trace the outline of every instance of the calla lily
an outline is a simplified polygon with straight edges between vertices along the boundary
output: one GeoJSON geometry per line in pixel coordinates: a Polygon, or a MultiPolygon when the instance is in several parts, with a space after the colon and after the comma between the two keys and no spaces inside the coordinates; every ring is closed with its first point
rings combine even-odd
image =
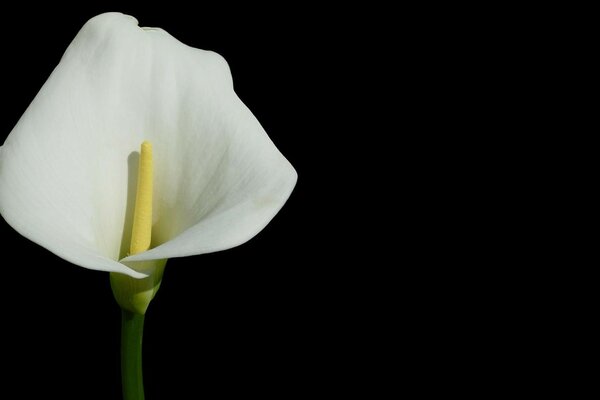
{"type": "Polygon", "coordinates": [[[161,29],[139,27],[135,18],[117,13],[106,13],[87,22],[67,49],[60,62],[0,149],[0,212],[7,222],[21,234],[71,263],[87,268],[118,273],[138,279],[151,275],[155,267],[140,263],[218,251],[244,243],[265,227],[287,200],[297,179],[295,170],[274,145],[254,116],[235,94],[228,65],[219,54],[188,47],[161,29]],[[132,206],[135,201],[135,180],[140,143],[147,140],[154,145],[154,195],[151,249],[128,257],[132,206]]]}
{"type": "Polygon", "coordinates": [[[144,313],[159,287],[166,259],[224,250],[244,243],[263,229],[285,203],[296,183],[297,175],[293,167],[276,148],[254,116],[235,94],[228,65],[219,54],[188,47],[161,29],[139,27],[135,18],[117,13],[101,14],[87,22],[67,49],[60,62],[0,149],[0,213],[15,230],[69,262],[85,268],[111,272],[111,283],[115,297],[123,310],[122,341],[123,394],[126,400],[144,399],[141,369],[141,347],[144,313]]]}

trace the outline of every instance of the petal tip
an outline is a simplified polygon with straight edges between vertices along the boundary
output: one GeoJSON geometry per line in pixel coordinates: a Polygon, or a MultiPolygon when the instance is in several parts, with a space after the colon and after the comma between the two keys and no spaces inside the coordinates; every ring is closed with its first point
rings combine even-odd
{"type": "Polygon", "coordinates": [[[120,12],[106,12],[91,18],[87,23],[105,23],[109,21],[113,21],[119,19],[125,21],[133,22],[138,26],[138,20],[134,17],[130,15],[124,14],[120,12]]]}

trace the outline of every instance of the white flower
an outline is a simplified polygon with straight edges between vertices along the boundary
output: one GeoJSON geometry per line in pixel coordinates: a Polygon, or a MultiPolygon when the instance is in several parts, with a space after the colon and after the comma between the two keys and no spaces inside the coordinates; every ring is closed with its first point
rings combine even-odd
{"type": "Polygon", "coordinates": [[[296,172],[271,141],[257,120],[235,94],[228,65],[219,54],[186,46],[161,29],[139,28],[135,18],[117,13],[101,14],[87,22],[67,49],[60,62],[0,149],[0,212],[7,222],[21,234],[70,262],[91,269],[121,273],[134,278],[144,278],[153,272],[136,267],[136,261],[156,261],[223,250],[244,243],[265,227],[287,200],[296,182],[296,172]],[[152,241],[150,250],[127,257],[131,232],[131,217],[140,145],[145,139],[153,144],[154,174],[152,241]]]}

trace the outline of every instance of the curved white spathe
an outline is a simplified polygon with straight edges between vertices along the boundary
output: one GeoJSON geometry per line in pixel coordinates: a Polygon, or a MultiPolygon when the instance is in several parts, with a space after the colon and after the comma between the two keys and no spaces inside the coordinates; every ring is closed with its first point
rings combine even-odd
{"type": "Polygon", "coordinates": [[[0,212],[7,222],[21,234],[74,264],[97,270],[120,272],[136,278],[146,276],[118,261],[124,256],[123,243],[128,242],[128,206],[135,195],[135,167],[140,144],[146,139],[153,143],[155,163],[153,241],[152,250],[124,259],[130,261],[162,259],[206,253],[234,247],[252,238],[268,223],[284,204],[296,183],[297,175],[290,163],[279,152],[256,119],[234,92],[229,68],[223,58],[215,53],[186,46],[162,30],[139,28],[135,18],[117,13],[101,14],[87,22],[67,49],[60,62],[0,149],[0,212]]]}

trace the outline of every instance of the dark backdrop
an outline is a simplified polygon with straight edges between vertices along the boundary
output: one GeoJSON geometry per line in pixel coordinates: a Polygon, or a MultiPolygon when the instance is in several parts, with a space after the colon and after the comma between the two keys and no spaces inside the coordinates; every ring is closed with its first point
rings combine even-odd
{"type": "MultiPolygon", "coordinates": [[[[284,396],[301,393],[315,393],[322,382],[331,379],[335,363],[343,362],[339,333],[333,334],[329,328],[342,313],[341,299],[329,294],[339,284],[332,269],[344,269],[338,254],[331,250],[336,238],[332,222],[340,204],[329,192],[340,184],[341,166],[324,166],[329,135],[335,135],[331,91],[335,71],[326,61],[344,39],[343,32],[329,32],[323,12],[302,9],[274,10],[227,8],[216,10],[200,5],[199,9],[185,9],[104,7],[62,10],[41,10],[34,7],[26,12],[7,13],[0,28],[3,44],[0,78],[3,90],[3,108],[0,129],[0,141],[4,140],[36,94],[81,26],[91,17],[105,11],[121,11],[135,16],[142,26],[161,27],[186,44],[220,53],[229,61],[237,94],[251,109],[281,151],[299,171],[298,184],[286,206],[264,230],[248,243],[229,251],[169,261],[161,289],[147,313],[144,345],[146,399],[212,398],[237,393],[284,396]]],[[[2,391],[22,393],[13,398],[36,398],[42,395],[64,399],[120,399],[119,350],[120,311],[112,296],[107,273],[88,270],[69,264],[17,234],[2,219],[0,226],[3,252],[0,298],[2,306],[2,362],[6,368],[0,379],[2,391]]]]}

